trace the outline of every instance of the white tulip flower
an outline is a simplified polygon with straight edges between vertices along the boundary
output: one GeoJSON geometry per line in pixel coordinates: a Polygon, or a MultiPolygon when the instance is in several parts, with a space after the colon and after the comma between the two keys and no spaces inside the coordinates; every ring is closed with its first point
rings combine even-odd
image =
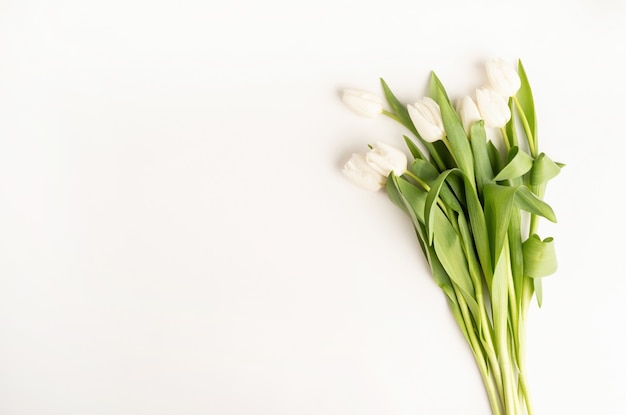
{"type": "Polygon", "coordinates": [[[438,104],[434,100],[429,97],[425,97],[421,100],[412,105],[408,105],[407,108],[411,119],[420,136],[427,142],[434,142],[443,138],[445,134],[440,108],[438,104]]]}
{"type": "Polygon", "coordinates": [[[386,184],[386,177],[381,174],[372,167],[366,160],[365,154],[355,153],[351,157],[342,170],[343,174],[354,183],[367,190],[375,192],[381,189],[386,184]]]}
{"type": "Polygon", "coordinates": [[[377,116],[383,112],[383,103],[380,97],[372,93],[355,89],[344,89],[342,96],[342,100],[347,107],[355,113],[363,117],[372,118],[377,116]]]}
{"type": "Polygon", "coordinates": [[[507,98],[515,95],[518,90],[520,89],[521,83],[520,77],[513,67],[503,59],[493,59],[486,63],[486,70],[490,85],[498,93],[507,98]]]}
{"type": "Polygon", "coordinates": [[[365,156],[366,160],[371,167],[386,178],[392,172],[397,175],[401,175],[407,170],[407,159],[406,154],[392,146],[379,142],[377,142],[369,152],[365,156]]]}
{"type": "Polygon", "coordinates": [[[476,93],[478,108],[483,119],[487,127],[500,128],[504,127],[511,118],[511,113],[507,103],[507,99],[492,89],[488,88],[481,89],[477,89],[476,93]]]}
{"type": "Polygon", "coordinates": [[[469,96],[465,96],[458,101],[457,105],[457,109],[465,131],[468,136],[470,135],[471,126],[477,121],[482,119],[481,115],[477,106],[473,99],[469,96]]]}

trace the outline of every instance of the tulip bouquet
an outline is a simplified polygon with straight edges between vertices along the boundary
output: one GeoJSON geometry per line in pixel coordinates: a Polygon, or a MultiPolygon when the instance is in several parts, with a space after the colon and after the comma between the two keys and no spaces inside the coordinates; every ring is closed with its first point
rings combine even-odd
{"type": "Polygon", "coordinates": [[[499,59],[487,62],[486,69],[489,86],[476,90],[476,98],[464,97],[453,106],[440,80],[432,72],[429,95],[411,105],[403,105],[381,78],[382,87],[389,108],[385,109],[383,101],[377,95],[357,90],[344,90],[343,102],[359,115],[371,117],[383,114],[402,124],[415,138],[403,137],[412,157],[410,165],[404,152],[384,143],[374,143],[366,154],[353,154],[342,171],[350,180],[366,189],[375,191],[384,187],[390,199],[408,215],[435,281],[445,294],[452,312],[476,359],[494,415],[520,415],[533,414],[525,366],[525,339],[527,314],[533,296],[542,301],[541,279],[557,271],[553,238],[541,238],[538,234],[539,218],[556,221],[554,211],[543,200],[547,182],[558,174],[563,165],[553,161],[538,149],[536,116],[532,92],[523,66],[519,61],[516,68],[499,59]]]}

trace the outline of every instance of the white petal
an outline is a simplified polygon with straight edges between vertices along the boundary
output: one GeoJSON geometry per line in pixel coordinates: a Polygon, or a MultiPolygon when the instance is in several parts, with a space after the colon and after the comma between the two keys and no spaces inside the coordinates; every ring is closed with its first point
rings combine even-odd
{"type": "Polygon", "coordinates": [[[365,117],[372,118],[377,116],[383,111],[383,104],[381,98],[374,94],[364,91],[353,89],[347,89],[343,91],[342,100],[346,106],[358,115],[365,117]]]}
{"type": "Polygon", "coordinates": [[[407,165],[407,156],[401,151],[392,146],[379,142],[378,142],[373,146],[372,150],[365,155],[366,160],[371,167],[382,175],[386,177],[393,171],[395,175],[401,175],[406,171],[407,165]]]}
{"type": "Polygon", "coordinates": [[[476,89],[477,102],[479,110],[486,126],[489,127],[499,128],[504,127],[509,120],[511,116],[510,110],[508,106],[506,98],[505,98],[490,88],[476,89]]]}
{"type": "Polygon", "coordinates": [[[352,156],[344,166],[342,170],[343,174],[355,184],[367,190],[374,191],[380,190],[385,183],[386,178],[373,169],[367,162],[364,154],[354,153],[352,156]]]}
{"type": "Polygon", "coordinates": [[[425,141],[432,142],[436,141],[444,137],[445,132],[439,106],[435,101],[428,97],[424,97],[422,100],[417,102],[413,105],[408,105],[407,108],[411,119],[416,129],[420,135],[425,141]]]}
{"type": "Polygon", "coordinates": [[[481,115],[473,99],[469,96],[465,96],[458,101],[457,107],[457,111],[459,114],[463,125],[467,135],[470,135],[471,126],[477,121],[481,120],[481,115]]]}
{"type": "Polygon", "coordinates": [[[510,97],[516,94],[521,85],[521,81],[515,69],[504,60],[502,59],[494,59],[486,63],[486,70],[490,85],[497,92],[503,96],[510,97]]]}

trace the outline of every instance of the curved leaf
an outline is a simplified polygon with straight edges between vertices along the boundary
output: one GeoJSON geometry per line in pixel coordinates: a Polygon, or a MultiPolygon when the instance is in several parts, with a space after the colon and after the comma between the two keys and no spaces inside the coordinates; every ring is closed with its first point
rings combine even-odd
{"type": "MultiPolygon", "coordinates": [[[[433,165],[425,161],[417,159],[411,166],[411,171],[420,178],[426,182],[432,187],[434,186],[433,182],[439,177],[439,173],[433,165]]],[[[444,203],[453,210],[460,213],[463,209],[457,198],[447,186],[442,186],[440,195],[444,203]]]]}
{"type": "Polygon", "coordinates": [[[542,241],[537,234],[533,234],[523,243],[524,269],[525,275],[532,278],[543,277],[550,275],[556,272],[557,268],[557,261],[553,238],[549,237],[542,241]]]}
{"type": "Polygon", "coordinates": [[[530,172],[530,184],[535,186],[543,184],[555,177],[560,173],[561,167],[556,163],[549,158],[545,153],[541,153],[535,160],[533,164],[532,168],[530,172]]]}
{"type": "MultiPolygon", "coordinates": [[[[429,243],[433,242],[433,235],[437,236],[433,225],[437,212],[440,212],[443,216],[443,212],[435,206],[441,188],[441,198],[447,190],[443,183],[454,178],[460,178],[463,182],[465,189],[466,204],[473,237],[473,242],[475,246],[485,277],[489,279],[492,273],[492,269],[490,259],[490,250],[488,229],[481,203],[473,187],[474,183],[470,179],[464,172],[459,169],[450,169],[440,174],[438,178],[432,184],[431,190],[427,194],[426,201],[424,207],[424,221],[429,243]]],[[[465,215],[465,212],[456,210],[459,215],[465,215]]],[[[444,202],[449,207],[455,210],[452,206],[448,205],[444,198],[444,202]]]]}
{"type": "Polygon", "coordinates": [[[494,184],[486,185],[484,191],[485,217],[489,234],[489,240],[491,244],[492,262],[494,267],[503,248],[512,212],[514,206],[540,216],[544,217],[549,220],[555,222],[556,220],[554,213],[550,206],[538,198],[525,185],[511,186],[505,186],[494,184]]]}
{"type": "Polygon", "coordinates": [[[460,238],[455,231],[450,223],[441,210],[436,209],[433,222],[434,232],[433,246],[438,258],[449,277],[459,288],[470,310],[475,317],[478,317],[478,306],[474,294],[475,290],[469,273],[467,261],[465,255],[460,238]]]}
{"type": "Polygon", "coordinates": [[[532,157],[517,147],[513,147],[510,151],[508,157],[508,162],[504,168],[498,173],[494,179],[496,181],[508,180],[522,176],[532,169],[533,165],[533,161],[532,157]]]}
{"type": "Polygon", "coordinates": [[[550,206],[539,198],[526,186],[519,186],[515,195],[515,203],[518,208],[543,217],[556,224],[556,217],[554,212],[550,206]]]}
{"type": "Polygon", "coordinates": [[[433,240],[434,228],[432,225],[435,212],[437,210],[436,203],[443,185],[444,185],[445,181],[449,174],[453,172],[453,170],[447,170],[439,175],[437,179],[431,183],[431,188],[427,195],[424,214],[425,222],[425,226],[428,244],[432,246],[433,240]]]}

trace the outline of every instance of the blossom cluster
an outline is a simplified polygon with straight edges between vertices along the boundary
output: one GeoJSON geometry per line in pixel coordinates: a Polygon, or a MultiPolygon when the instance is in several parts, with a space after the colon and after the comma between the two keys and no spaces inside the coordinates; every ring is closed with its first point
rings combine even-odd
{"type": "MultiPolygon", "coordinates": [[[[503,128],[511,118],[511,111],[508,105],[508,99],[516,94],[521,85],[519,75],[512,66],[502,59],[493,59],[486,63],[488,85],[475,90],[475,99],[468,94],[457,101],[456,110],[466,133],[469,138],[471,126],[477,121],[483,120],[487,128],[503,128]]],[[[386,178],[392,170],[397,175],[401,175],[406,169],[406,160],[401,151],[382,143],[377,143],[368,154],[353,154],[343,169],[344,174],[356,184],[368,190],[377,191],[384,186],[386,178]]],[[[446,134],[439,105],[430,97],[425,96],[420,100],[407,106],[407,111],[416,130],[424,141],[433,142],[445,139],[446,134]]],[[[385,112],[382,99],[373,93],[354,89],[343,90],[342,100],[353,112],[364,117],[375,117],[385,112]]]]}

